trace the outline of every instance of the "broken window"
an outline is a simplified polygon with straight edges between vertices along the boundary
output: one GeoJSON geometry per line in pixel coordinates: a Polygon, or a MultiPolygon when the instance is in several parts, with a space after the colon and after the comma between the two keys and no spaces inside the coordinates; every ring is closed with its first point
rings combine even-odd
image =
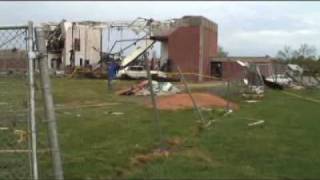
{"type": "Polygon", "coordinates": [[[75,51],[80,51],[80,39],[79,38],[75,38],[74,41],[74,47],[75,51]]]}
{"type": "Polygon", "coordinates": [[[85,66],[86,66],[90,65],[90,61],[89,60],[85,60],[85,66]]]}

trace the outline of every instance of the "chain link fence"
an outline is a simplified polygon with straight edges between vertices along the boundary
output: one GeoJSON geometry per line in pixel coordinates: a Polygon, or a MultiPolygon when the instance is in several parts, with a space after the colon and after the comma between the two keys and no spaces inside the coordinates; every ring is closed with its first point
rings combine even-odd
{"type": "MultiPolygon", "coordinates": [[[[30,114],[30,94],[28,53],[29,47],[33,49],[32,44],[28,44],[29,32],[33,32],[26,26],[0,26],[0,115],[0,179],[5,179],[9,180],[14,179],[35,179],[35,165],[32,159],[32,136],[30,114]]],[[[48,141],[47,124],[44,117],[43,100],[42,96],[39,71],[37,69],[37,65],[34,65],[35,71],[34,76],[35,102],[36,136],[37,142],[35,143],[37,147],[36,150],[38,179],[53,179],[52,170],[52,162],[50,154],[50,150],[48,141]]],[[[37,64],[35,60],[33,64],[37,64]]]]}
{"type": "Polygon", "coordinates": [[[28,68],[27,45],[27,39],[28,31],[27,27],[0,27],[0,71],[1,75],[0,88],[1,89],[0,94],[0,179],[28,179],[32,178],[31,167],[31,153],[29,133],[28,108],[29,110],[28,101],[28,85],[27,72],[28,68]]]}

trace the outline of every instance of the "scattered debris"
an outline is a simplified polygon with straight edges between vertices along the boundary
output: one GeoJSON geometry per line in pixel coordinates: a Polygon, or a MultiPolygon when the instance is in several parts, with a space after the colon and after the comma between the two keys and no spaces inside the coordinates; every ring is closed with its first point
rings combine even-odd
{"type": "Polygon", "coordinates": [[[303,70],[304,72],[303,68],[296,64],[289,64],[287,65],[289,70],[288,74],[289,72],[290,74],[290,75],[294,76],[303,74],[303,70]]]}
{"type": "Polygon", "coordinates": [[[260,86],[248,85],[247,88],[247,90],[242,93],[242,95],[244,98],[248,98],[253,99],[251,98],[257,99],[255,98],[260,98],[264,97],[264,86],[260,86]]]}
{"type": "MultiPolygon", "coordinates": [[[[180,93],[182,94],[178,94],[162,97],[157,98],[157,106],[159,109],[166,110],[175,110],[179,109],[192,108],[193,106],[192,101],[187,93],[180,93]]],[[[192,95],[195,100],[200,107],[220,107],[224,108],[228,106],[228,101],[218,96],[213,95],[208,93],[192,93],[192,95]]],[[[239,107],[235,103],[229,102],[229,107],[232,109],[238,109],[239,107]]],[[[146,105],[151,108],[151,106],[150,102],[146,105]]]]}
{"type": "Polygon", "coordinates": [[[8,105],[8,103],[6,102],[0,102],[0,105],[8,105]]]}
{"type": "Polygon", "coordinates": [[[251,103],[256,103],[261,101],[255,100],[247,100],[244,102],[251,103]]]}
{"type": "Polygon", "coordinates": [[[125,113],[121,112],[113,112],[110,114],[115,115],[123,115],[125,113]]]}
{"type": "Polygon", "coordinates": [[[249,127],[261,125],[262,125],[266,122],[264,120],[261,120],[251,123],[248,124],[249,127]]]}
{"type": "Polygon", "coordinates": [[[204,128],[207,128],[211,126],[211,124],[217,121],[216,119],[212,119],[214,120],[209,120],[204,126],[204,128]]]}
{"type": "Polygon", "coordinates": [[[27,132],[23,130],[14,130],[14,134],[18,135],[19,138],[18,138],[17,142],[19,143],[26,142],[27,138],[27,132]]]}
{"type": "MultiPolygon", "coordinates": [[[[133,95],[140,96],[138,95],[145,96],[150,95],[149,86],[148,87],[148,82],[149,81],[146,80],[142,81],[136,85],[131,86],[131,87],[117,92],[118,95],[133,95]]],[[[169,82],[164,82],[152,81],[152,87],[156,95],[160,96],[163,95],[168,95],[175,94],[180,92],[180,89],[179,89],[171,83],[169,82]]]]}
{"type": "Polygon", "coordinates": [[[278,84],[282,86],[288,87],[293,81],[292,79],[284,74],[277,74],[273,75],[268,77],[267,76],[265,80],[278,84]]]}
{"type": "Polygon", "coordinates": [[[73,114],[69,112],[64,112],[64,114],[69,115],[73,114]]]}
{"type": "Polygon", "coordinates": [[[116,115],[124,115],[124,113],[122,112],[118,112],[106,111],[108,112],[104,112],[104,114],[109,114],[118,116],[116,115]]]}
{"type": "MultiPolygon", "coordinates": [[[[179,137],[173,137],[173,138],[166,140],[165,143],[167,146],[167,148],[160,148],[156,149],[149,153],[145,154],[139,154],[131,158],[131,164],[137,166],[135,165],[140,165],[145,164],[151,161],[162,158],[167,158],[170,154],[171,153],[175,151],[175,148],[179,147],[180,145],[184,143],[184,140],[179,137]]],[[[137,145],[136,146],[137,148],[137,145]]]]}
{"type": "Polygon", "coordinates": [[[171,147],[180,145],[184,142],[183,141],[180,137],[174,137],[172,138],[167,140],[166,143],[167,144],[171,147]]]}
{"type": "Polygon", "coordinates": [[[157,149],[152,152],[148,154],[141,154],[134,156],[136,157],[131,158],[131,164],[136,166],[137,165],[145,164],[151,161],[161,158],[165,157],[167,158],[170,154],[170,152],[166,149],[157,149]]]}
{"type": "Polygon", "coordinates": [[[233,111],[234,110],[231,109],[227,110],[225,114],[222,116],[227,116],[233,112],[233,111]]]}
{"type": "Polygon", "coordinates": [[[296,85],[293,84],[292,86],[291,84],[291,88],[295,90],[301,90],[306,88],[304,86],[296,85]]]}
{"type": "Polygon", "coordinates": [[[284,89],[283,85],[279,84],[276,82],[267,80],[263,75],[263,80],[265,85],[273,89],[282,90],[284,89]]]}
{"type": "Polygon", "coordinates": [[[6,127],[0,127],[0,130],[8,130],[10,128],[6,127]]]}
{"type": "MultiPolygon", "coordinates": [[[[143,67],[145,66],[128,66],[124,68],[120,70],[119,70],[116,76],[119,78],[124,79],[138,79],[147,78],[147,70],[143,67]]],[[[165,79],[167,78],[167,74],[164,72],[157,70],[151,70],[150,72],[152,77],[162,79],[160,78],[165,79]]],[[[129,57],[128,55],[127,57],[129,57]]]]}

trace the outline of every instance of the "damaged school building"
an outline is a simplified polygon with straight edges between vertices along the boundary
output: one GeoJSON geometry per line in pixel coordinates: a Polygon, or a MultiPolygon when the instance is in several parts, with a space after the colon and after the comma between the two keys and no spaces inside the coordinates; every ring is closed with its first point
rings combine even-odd
{"type": "MultiPolygon", "coordinates": [[[[182,71],[194,74],[198,80],[202,81],[204,76],[210,76],[210,58],[217,56],[217,43],[218,29],[217,24],[201,16],[185,16],[180,19],[176,19],[169,22],[161,22],[153,21],[150,25],[151,31],[149,35],[149,39],[146,46],[143,40],[138,41],[139,37],[135,43],[140,43],[140,47],[132,50],[132,53],[126,56],[131,58],[121,57],[123,52],[118,53],[108,52],[103,52],[103,29],[110,31],[114,28],[123,28],[127,25],[122,22],[102,23],[104,22],[63,22],[58,24],[50,23],[46,24],[47,28],[51,30],[48,41],[48,58],[50,68],[59,71],[63,70],[68,74],[74,68],[87,66],[95,69],[103,66],[99,63],[105,58],[110,58],[110,55],[118,55],[124,62],[123,67],[128,65],[153,46],[156,42],[160,43],[160,56],[157,60],[159,65],[159,69],[171,72],[176,72],[178,64],[182,71]],[[140,49],[139,53],[136,49],[140,49]]],[[[142,24],[140,20],[140,24],[132,25],[132,30],[144,32],[146,24],[142,24]]],[[[115,45],[109,42],[111,47],[115,45]]]]}
{"type": "MultiPolygon", "coordinates": [[[[172,19],[164,21],[157,21],[152,19],[138,18],[133,21],[123,21],[101,22],[89,21],[75,22],[63,21],[59,23],[42,23],[41,26],[46,29],[47,35],[48,63],[51,70],[56,73],[69,74],[73,73],[75,69],[84,68],[105,74],[107,63],[113,60],[119,62],[121,70],[130,66],[142,64],[140,58],[148,58],[152,65],[157,64],[151,68],[155,70],[174,73],[178,71],[178,67],[190,80],[200,81],[211,80],[213,76],[216,79],[240,78],[242,73],[245,69],[241,64],[241,62],[258,65],[261,69],[261,73],[267,76],[275,72],[275,65],[278,61],[268,57],[233,57],[221,58],[217,57],[218,51],[218,25],[214,22],[202,16],[185,16],[178,19],[172,19]],[[158,44],[159,57],[143,57],[144,53],[153,49],[158,44]],[[119,31],[122,35],[116,38],[113,42],[110,41],[112,32],[119,31]],[[130,31],[136,37],[132,38],[123,38],[124,31],[130,31]],[[128,44],[117,49],[116,46],[124,42],[128,44]],[[106,39],[106,31],[108,35],[106,39]]],[[[0,70],[8,70],[7,61],[2,56],[0,59],[0,70]]],[[[26,63],[17,63],[17,69],[26,68],[26,63]]],[[[14,64],[11,64],[10,69],[15,69],[14,64]]]]}

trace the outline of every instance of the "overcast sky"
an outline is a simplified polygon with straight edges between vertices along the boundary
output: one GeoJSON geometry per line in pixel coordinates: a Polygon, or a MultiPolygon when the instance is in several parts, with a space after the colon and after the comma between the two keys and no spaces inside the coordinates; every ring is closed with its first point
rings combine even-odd
{"type": "Polygon", "coordinates": [[[101,21],[116,20],[132,20],[138,17],[146,17],[160,20],[181,17],[185,15],[200,15],[204,16],[218,24],[218,37],[219,45],[223,46],[232,56],[263,56],[267,54],[274,56],[278,50],[285,45],[289,45],[296,49],[301,43],[307,43],[318,48],[318,54],[320,51],[320,2],[215,2],[181,2],[169,2],[165,1],[161,2],[148,2],[144,1],[138,2],[47,2],[23,2],[0,2],[0,25],[7,25],[22,24],[30,20],[35,22],[58,21],[65,19],[72,21],[75,20],[97,20],[101,21]]]}

